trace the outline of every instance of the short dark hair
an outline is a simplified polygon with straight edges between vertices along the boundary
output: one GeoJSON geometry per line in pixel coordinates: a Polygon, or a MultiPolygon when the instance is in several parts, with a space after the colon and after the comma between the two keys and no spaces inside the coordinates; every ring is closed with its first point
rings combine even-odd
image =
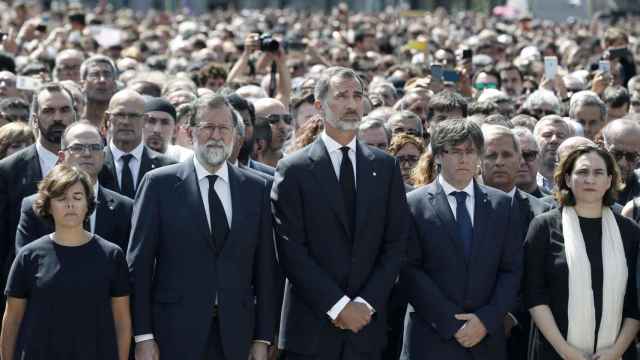
{"type": "Polygon", "coordinates": [[[462,112],[462,116],[466,118],[467,114],[468,102],[463,96],[456,92],[450,91],[442,91],[432,96],[429,102],[429,108],[427,116],[427,120],[430,121],[433,117],[436,111],[446,112],[450,111],[459,110],[462,112]]]}
{"type": "Polygon", "coordinates": [[[69,188],[77,183],[81,183],[83,187],[87,204],[87,212],[84,220],[88,219],[95,209],[96,205],[91,182],[89,175],[78,167],[61,164],[55,166],[43,180],[39,183],[37,197],[33,205],[33,209],[36,215],[49,220],[53,220],[51,216],[50,209],[51,199],[62,196],[69,188]]]}
{"type": "Polygon", "coordinates": [[[142,95],[150,96],[156,98],[161,97],[161,86],[153,82],[144,80],[135,80],[130,82],[127,87],[134,90],[142,95]]]}
{"type": "Polygon", "coordinates": [[[63,94],[69,97],[71,106],[75,117],[77,119],[76,106],[73,95],[68,89],[59,82],[49,82],[39,87],[34,93],[31,105],[31,116],[38,115],[40,107],[39,100],[39,95],[44,92],[58,92],[63,94]]]}
{"type": "Polygon", "coordinates": [[[8,71],[15,74],[16,70],[15,58],[10,54],[4,51],[0,51],[0,71],[8,71]]]}
{"type": "Polygon", "coordinates": [[[102,55],[95,55],[83,61],[80,71],[82,80],[86,80],[88,73],[90,67],[96,64],[104,64],[108,65],[112,72],[114,76],[114,81],[118,76],[116,64],[109,57],[102,55]]]}
{"type": "Polygon", "coordinates": [[[206,84],[209,78],[221,78],[226,80],[227,76],[227,70],[223,64],[215,63],[209,63],[198,71],[195,77],[196,83],[201,87],[205,87],[206,84]]]}
{"type": "Polygon", "coordinates": [[[630,104],[630,96],[629,92],[625,87],[621,86],[610,86],[605,89],[603,95],[603,99],[605,103],[611,107],[616,108],[630,104]]]}
{"type": "Polygon", "coordinates": [[[520,69],[512,63],[501,63],[497,65],[496,69],[498,73],[506,72],[511,71],[516,71],[518,74],[521,80],[524,81],[524,78],[522,73],[520,69]]]}
{"type": "Polygon", "coordinates": [[[247,100],[235,93],[233,93],[225,97],[227,100],[235,110],[240,111],[238,112],[245,111],[249,112],[250,117],[250,121],[253,127],[255,124],[255,107],[251,102],[247,100]]]}
{"type": "Polygon", "coordinates": [[[618,192],[621,187],[620,172],[617,163],[609,152],[595,145],[581,145],[562,158],[554,173],[554,179],[556,186],[554,197],[561,206],[573,206],[577,203],[575,197],[571,190],[566,183],[566,176],[570,174],[573,170],[577,159],[584,154],[595,153],[602,158],[605,163],[607,170],[607,174],[612,177],[610,187],[603,196],[603,206],[610,206],[614,204],[617,198],[618,192]]]}
{"type": "Polygon", "coordinates": [[[431,137],[431,147],[434,157],[445,152],[447,146],[457,146],[470,140],[479,155],[484,154],[484,139],[481,128],[474,122],[467,119],[449,119],[436,124],[435,129],[431,137]]]}

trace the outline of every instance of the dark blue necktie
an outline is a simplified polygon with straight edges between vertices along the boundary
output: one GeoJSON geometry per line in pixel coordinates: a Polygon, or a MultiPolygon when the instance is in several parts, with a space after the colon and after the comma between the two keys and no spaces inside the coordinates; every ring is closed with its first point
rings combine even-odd
{"type": "Polygon", "coordinates": [[[466,206],[466,202],[467,192],[457,191],[451,193],[456,199],[457,206],[456,207],[456,226],[458,238],[462,241],[463,244],[465,257],[468,258],[471,254],[471,247],[473,239],[473,228],[470,216],[466,206]]]}

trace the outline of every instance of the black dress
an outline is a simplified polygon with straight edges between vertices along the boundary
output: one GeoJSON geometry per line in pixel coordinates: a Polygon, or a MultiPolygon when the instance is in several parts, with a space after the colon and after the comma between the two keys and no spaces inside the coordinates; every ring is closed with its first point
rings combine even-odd
{"type": "Polygon", "coordinates": [[[17,255],[11,269],[5,292],[7,296],[27,299],[26,309],[17,340],[15,358],[19,359],[76,360],[96,359],[103,360],[118,360],[118,355],[115,327],[111,305],[111,298],[129,295],[128,270],[122,250],[117,246],[95,235],[84,245],[73,247],[63,246],[56,243],[48,235],[22,248],[17,255]]]}
{"type": "MultiPolygon", "coordinates": [[[[528,309],[540,305],[548,305],[559,329],[565,340],[568,329],[569,276],[564,249],[561,221],[561,209],[556,209],[535,218],[531,223],[525,245],[524,299],[528,309]]],[[[596,338],[599,327],[602,313],[603,268],[602,255],[602,218],[592,219],[579,218],[588,258],[590,263],[596,322],[596,338]]],[[[640,228],[629,219],[614,214],[620,231],[627,263],[628,275],[622,318],[640,319],[637,301],[637,290],[635,285],[638,242],[640,235],[640,228]]],[[[536,329],[531,339],[529,358],[537,360],[553,360],[561,358],[540,332],[536,329]]],[[[624,359],[635,358],[635,348],[632,344],[625,355],[624,359]]]]}

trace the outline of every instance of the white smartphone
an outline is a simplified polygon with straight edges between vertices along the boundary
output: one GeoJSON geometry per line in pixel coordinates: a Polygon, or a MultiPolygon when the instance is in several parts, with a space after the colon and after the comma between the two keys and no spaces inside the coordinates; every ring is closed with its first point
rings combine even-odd
{"type": "Polygon", "coordinates": [[[545,56],[544,59],[544,70],[546,79],[552,80],[555,79],[557,72],[558,61],[556,57],[554,56],[545,56]]]}
{"type": "Polygon", "coordinates": [[[16,83],[16,87],[21,90],[32,91],[36,91],[42,84],[40,80],[27,76],[17,76],[16,83]]]}
{"type": "Polygon", "coordinates": [[[599,71],[603,72],[601,73],[609,74],[610,72],[610,62],[607,60],[602,60],[600,61],[599,62],[599,71]]]}

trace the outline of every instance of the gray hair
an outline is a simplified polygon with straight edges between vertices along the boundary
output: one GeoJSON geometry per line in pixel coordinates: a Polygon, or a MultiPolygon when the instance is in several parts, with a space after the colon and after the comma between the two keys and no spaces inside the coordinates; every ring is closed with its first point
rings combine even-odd
{"type": "Polygon", "coordinates": [[[520,139],[528,139],[534,144],[537,149],[539,149],[538,143],[537,142],[531,130],[525,127],[520,126],[516,126],[515,128],[511,130],[514,135],[517,139],[519,139],[519,145],[521,140],[520,139]]]}
{"type": "Polygon", "coordinates": [[[114,77],[114,82],[117,75],[117,68],[114,62],[109,57],[102,55],[95,55],[83,61],[80,69],[81,79],[86,80],[88,73],[90,67],[96,64],[104,64],[108,65],[113,73],[114,77]]]}
{"type": "Polygon", "coordinates": [[[508,137],[512,142],[514,151],[520,155],[520,146],[518,141],[513,131],[505,126],[492,124],[484,124],[481,128],[485,142],[490,138],[497,138],[508,137]]]}
{"type": "Polygon", "coordinates": [[[374,117],[365,117],[361,122],[358,129],[359,133],[369,130],[373,130],[381,128],[384,132],[388,142],[390,142],[391,138],[391,133],[386,127],[382,120],[374,117]]]}
{"type": "Polygon", "coordinates": [[[233,127],[237,130],[239,121],[241,123],[240,117],[224,96],[215,94],[217,95],[205,95],[196,99],[193,104],[193,114],[190,120],[190,126],[192,127],[196,126],[198,118],[202,115],[204,111],[214,109],[227,108],[230,112],[232,116],[233,127]]]}
{"type": "Polygon", "coordinates": [[[594,106],[599,108],[601,116],[601,120],[606,120],[607,116],[607,106],[594,91],[581,91],[574,94],[571,98],[569,106],[569,117],[574,120],[577,119],[576,114],[579,108],[583,106],[594,106]]]}
{"type": "Polygon", "coordinates": [[[539,89],[530,94],[525,101],[522,108],[529,110],[541,108],[544,105],[550,105],[555,113],[560,113],[560,102],[557,96],[552,92],[548,90],[543,89],[539,89]]]}
{"type": "Polygon", "coordinates": [[[542,126],[549,124],[559,126],[563,128],[567,131],[567,137],[571,137],[575,135],[575,130],[570,124],[563,120],[563,118],[557,115],[548,115],[541,118],[536,125],[533,132],[535,138],[537,139],[541,130],[542,126]]]}
{"type": "Polygon", "coordinates": [[[390,124],[395,121],[400,121],[411,120],[415,121],[418,131],[421,135],[424,131],[423,129],[422,122],[419,116],[412,112],[407,110],[403,110],[395,113],[390,116],[385,125],[390,132],[390,124]]]}
{"type": "Polygon", "coordinates": [[[473,145],[479,155],[484,153],[484,139],[481,128],[475,123],[466,119],[449,119],[436,124],[434,132],[431,138],[431,148],[434,157],[440,155],[446,151],[446,146],[455,146],[470,141],[473,145]]]}
{"type": "Polygon", "coordinates": [[[326,98],[330,86],[330,82],[333,78],[348,79],[354,79],[359,83],[361,88],[364,94],[364,86],[362,82],[356,73],[351,69],[343,67],[335,66],[326,69],[322,72],[316,84],[314,91],[314,96],[316,100],[323,102],[326,98]]]}

